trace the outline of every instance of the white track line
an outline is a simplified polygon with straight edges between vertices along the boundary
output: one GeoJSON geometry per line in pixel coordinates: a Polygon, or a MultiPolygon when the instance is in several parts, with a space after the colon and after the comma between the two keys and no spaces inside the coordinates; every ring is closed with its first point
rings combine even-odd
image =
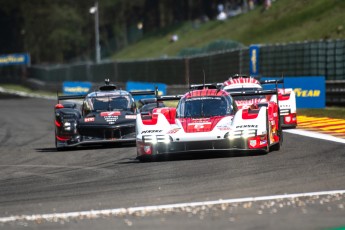
{"type": "Polygon", "coordinates": [[[345,194],[345,190],[336,190],[334,191],[326,191],[305,193],[289,194],[268,196],[254,197],[220,200],[200,202],[185,203],[169,204],[165,205],[149,206],[138,207],[122,208],[113,209],[97,210],[75,212],[57,213],[43,214],[27,215],[23,215],[4,217],[0,217],[0,223],[5,223],[19,221],[50,221],[57,222],[55,221],[65,220],[73,218],[90,218],[94,219],[109,216],[118,216],[129,215],[141,212],[146,214],[159,211],[174,211],[174,209],[189,208],[207,206],[209,207],[215,205],[228,204],[249,202],[264,201],[280,199],[288,199],[304,197],[321,196],[328,195],[345,194]]]}
{"type": "Polygon", "coordinates": [[[333,135],[324,134],[316,132],[304,130],[298,129],[290,129],[288,130],[284,130],[284,132],[286,132],[299,135],[305,136],[313,138],[321,139],[345,144],[345,139],[340,138],[332,136],[333,135]]]}
{"type": "MultiPolygon", "coordinates": [[[[337,190],[333,191],[329,191],[305,193],[291,194],[267,196],[242,198],[222,200],[200,202],[184,203],[150,206],[124,208],[97,210],[74,212],[42,214],[27,215],[23,215],[4,217],[0,217],[0,223],[5,223],[19,221],[53,221],[74,218],[88,217],[89,218],[98,218],[111,215],[115,216],[120,215],[129,215],[138,212],[149,212],[164,211],[182,208],[193,207],[207,206],[225,204],[239,203],[283,199],[287,199],[303,197],[319,196],[326,195],[345,194],[345,190],[337,190]]],[[[315,138],[341,143],[345,143],[345,139],[334,137],[330,135],[318,133],[315,132],[297,129],[293,129],[289,130],[284,130],[284,132],[315,138]]],[[[18,92],[11,90],[6,90],[0,87],[0,92],[11,93],[21,96],[38,97],[49,99],[55,99],[52,97],[18,92]]]]}

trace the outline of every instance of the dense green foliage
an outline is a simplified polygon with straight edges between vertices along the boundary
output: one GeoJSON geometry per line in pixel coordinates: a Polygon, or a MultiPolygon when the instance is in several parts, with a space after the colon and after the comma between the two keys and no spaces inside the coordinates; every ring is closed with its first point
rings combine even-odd
{"type": "MultiPolygon", "coordinates": [[[[175,56],[183,49],[205,47],[212,42],[217,40],[234,41],[247,45],[254,43],[265,43],[344,38],[345,6],[345,0],[276,0],[268,11],[263,11],[263,5],[257,5],[256,9],[247,13],[222,21],[215,20],[217,13],[217,2],[228,2],[230,1],[192,0],[99,0],[99,24],[102,59],[129,59],[175,56]],[[169,42],[171,34],[177,34],[180,39],[176,42],[169,42]]],[[[33,64],[58,63],[65,63],[73,61],[85,61],[94,60],[95,40],[95,18],[89,11],[97,0],[0,0],[0,25],[2,32],[0,38],[0,54],[29,52],[31,56],[33,64]]],[[[231,1],[240,3],[246,0],[231,1]]]]}
{"type": "MultiPolygon", "coordinates": [[[[2,32],[0,38],[0,54],[27,52],[31,54],[33,64],[56,63],[62,63],[73,61],[93,60],[95,43],[95,17],[89,11],[91,7],[95,5],[96,0],[0,0],[0,25],[2,32]]],[[[166,0],[162,1],[156,0],[98,0],[99,10],[99,25],[101,50],[103,58],[109,57],[114,52],[138,40],[145,34],[176,24],[196,18],[208,11],[211,1],[203,0],[166,0]]]]}
{"type": "Polygon", "coordinates": [[[164,33],[158,33],[153,36],[147,37],[139,42],[124,49],[112,56],[117,59],[131,59],[176,56],[182,49],[189,47],[202,47],[215,40],[221,39],[226,40],[234,40],[246,45],[255,44],[284,43],[298,41],[328,39],[345,39],[345,0],[276,0],[272,5],[271,10],[263,11],[261,6],[257,7],[254,11],[231,18],[225,21],[211,21],[207,23],[202,23],[199,21],[187,22],[183,24],[178,28],[164,33]],[[179,34],[179,41],[174,43],[168,42],[171,34],[179,34]]]}

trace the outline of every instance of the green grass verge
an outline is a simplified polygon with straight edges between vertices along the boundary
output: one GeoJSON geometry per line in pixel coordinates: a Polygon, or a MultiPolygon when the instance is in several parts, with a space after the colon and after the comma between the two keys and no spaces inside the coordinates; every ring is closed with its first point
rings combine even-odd
{"type": "Polygon", "coordinates": [[[314,117],[327,117],[332,118],[345,119],[345,107],[327,107],[324,109],[298,109],[297,111],[297,115],[311,116],[314,117]]]}
{"type": "Polygon", "coordinates": [[[139,42],[129,46],[113,55],[113,59],[131,59],[156,58],[170,56],[175,56],[181,49],[193,47],[201,47],[206,45],[215,40],[232,40],[237,41],[245,45],[256,44],[283,43],[309,40],[332,39],[345,39],[345,0],[279,0],[272,3],[272,8],[267,11],[263,12],[262,7],[258,7],[254,10],[245,14],[223,21],[210,21],[206,23],[195,22],[187,22],[146,36],[139,42]],[[170,44],[169,39],[172,34],[178,34],[180,41],[170,44]]]}

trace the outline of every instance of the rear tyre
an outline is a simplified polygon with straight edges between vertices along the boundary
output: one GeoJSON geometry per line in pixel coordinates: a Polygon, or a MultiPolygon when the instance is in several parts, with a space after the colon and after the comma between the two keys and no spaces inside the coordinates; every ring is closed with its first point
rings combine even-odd
{"type": "Polygon", "coordinates": [[[61,151],[62,149],[62,148],[57,146],[57,139],[55,134],[55,146],[57,151],[61,151]]]}
{"type": "Polygon", "coordinates": [[[279,140],[279,142],[275,144],[270,147],[270,151],[279,151],[281,146],[281,142],[279,140]]]}

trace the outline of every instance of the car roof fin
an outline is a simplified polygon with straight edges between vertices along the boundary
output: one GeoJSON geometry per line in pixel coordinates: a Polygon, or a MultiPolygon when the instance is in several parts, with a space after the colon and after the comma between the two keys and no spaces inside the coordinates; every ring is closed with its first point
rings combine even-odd
{"type": "Polygon", "coordinates": [[[99,87],[99,90],[102,91],[112,91],[118,88],[117,87],[117,86],[113,84],[110,83],[110,79],[105,79],[105,84],[103,86],[99,87]]]}

